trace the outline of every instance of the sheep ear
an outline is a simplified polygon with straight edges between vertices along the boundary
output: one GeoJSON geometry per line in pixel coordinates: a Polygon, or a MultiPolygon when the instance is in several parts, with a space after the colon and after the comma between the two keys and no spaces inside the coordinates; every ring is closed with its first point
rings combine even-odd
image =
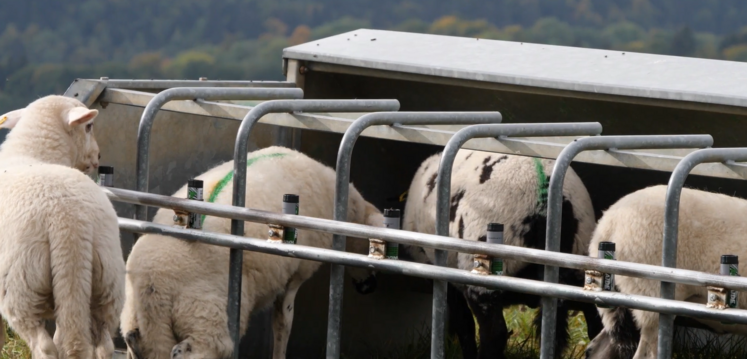
{"type": "Polygon", "coordinates": [[[12,111],[0,116],[0,128],[4,128],[11,129],[15,127],[15,126],[21,118],[25,110],[26,109],[20,109],[18,110],[12,111]]]}
{"type": "Polygon", "coordinates": [[[75,107],[68,111],[67,118],[68,124],[71,126],[76,126],[87,122],[95,118],[98,114],[98,110],[94,109],[90,109],[83,107],[75,107]]]}

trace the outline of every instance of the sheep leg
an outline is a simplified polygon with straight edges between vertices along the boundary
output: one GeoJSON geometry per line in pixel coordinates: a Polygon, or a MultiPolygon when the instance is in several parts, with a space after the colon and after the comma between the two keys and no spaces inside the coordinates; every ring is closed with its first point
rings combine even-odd
{"type": "Polygon", "coordinates": [[[492,358],[505,359],[504,351],[506,347],[508,339],[508,331],[503,312],[503,306],[499,300],[502,293],[498,291],[489,290],[485,288],[472,286],[468,286],[466,298],[479,326],[480,344],[478,351],[477,358],[483,359],[492,358]]]}
{"type": "Polygon", "coordinates": [[[637,350],[633,358],[634,359],[653,359],[657,358],[658,352],[658,327],[659,313],[647,312],[639,310],[633,310],[633,315],[636,320],[636,324],[640,325],[640,338],[637,350]]]}
{"type": "Polygon", "coordinates": [[[92,339],[95,347],[94,354],[96,359],[111,359],[114,352],[114,346],[111,334],[110,322],[107,323],[104,319],[108,314],[102,314],[102,312],[106,313],[110,308],[102,308],[101,307],[92,309],[92,339]]]}
{"type": "Polygon", "coordinates": [[[274,338],[273,359],[284,359],[286,356],[287,345],[291,331],[294,312],[294,303],[297,292],[305,280],[294,276],[289,282],[286,287],[285,293],[277,298],[274,303],[273,322],[273,334],[274,338]]]}
{"type": "Polygon", "coordinates": [[[450,332],[454,332],[457,336],[462,350],[462,355],[463,359],[474,359],[477,355],[477,346],[475,338],[475,325],[474,320],[463,291],[450,284],[447,289],[447,303],[450,332]]]}
{"type": "Polygon", "coordinates": [[[50,263],[49,250],[37,250],[33,247],[26,250],[26,255],[21,257],[18,262],[2,275],[2,298],[0,311],[4,314],[8,324],[27,344],[31,350],[33,359],[57,359],[58,355],[57,348],[45,327],[45,317],[52,315],[53,311],[51,299],[52,295],[50,287],[52,282],[51,273],[48,266],[39,267],[39,263],[50,263]]]}
{"type": "Polygon", "coordinates": [[[93,288],[92,286],[93,298],[91,308],[91,324],[92,342],[94,346],[94,354],[96,359],[107,359],[111,358],[114,352],[114,345],[112,337],[116,330],[119,322],[119,313],[122,309],[122,300],[118,298],[123,294],[122,286],[117,283],[118,272],[125,268],[116,268],[116,264],[102,262],[101,258],[109,258],[108,253],[104,253],[101,248],[95,248],[94,259],[93,288]]]}

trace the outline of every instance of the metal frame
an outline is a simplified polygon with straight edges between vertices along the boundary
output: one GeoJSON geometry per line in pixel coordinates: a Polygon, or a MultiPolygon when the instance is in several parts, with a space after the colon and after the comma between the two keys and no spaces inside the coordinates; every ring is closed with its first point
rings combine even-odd
{"type": "MultiPolygon", "coordinates": [[[[451,177],[454,159],[462,146],[468,141],[474,138],[489,137],[524,136],[530,137],[537,136],[599,135],[603,130],[600,123],[553,123],[551,124],[509,124],[477,125],[466,127],[456,132],[445,147],[440,160],[436,182],[437,193],[436,216],[435,226],[437,235],[449,236],[450,195],[451,177]]],[[[434,282],[432,338],[432,351],[431,358],[444,358],[443,338],[444,334],[444,309],[446,305],[446,283],[440,282],[434,282]]],[[[435,265],[446,266],[448,252],[438,249],[435,252],[435,265]]]]}
{"type": "MultiPolygon", "coordinates": [[[[176,100],[202,99],[207,100],[268,100],[282,98],[303,98],[303,91],[297,88],[287,89],[245,88],[205,88],[184,87],[180,88],[171,88],[156,95],[149,101],[141,117],[138,129],[137,144],[137,163],[136,174],[137,180],[136,187],[139,191],[148,192],[149,158],[150,136],[155,117],[165,103],[176,100]]],[[[144,221],[147,217],[147,208],[138,205],[135,210],[136,218],[144,221]]]]}
{"type": "MultiPolygon", "coordinates": [[[[136,217],[146,219],[145,206],[177,200],[177,206],[194,209],[241,220],[268,222],[335,233],[344,246],[344,236],[374,237],[393,242],[433,248],[439,253],[444,250],[485,254],[545,265],[545,283],[509,278],[488,278],[450,271],[454,269],[394,261],[368,262],[367,258],[348,258],[349,253],[303,247],[293,252],[300,258],[312,252],[316,258],[333,263],[333,268],[342,265],[354,265],[434,279],[434,301],[437,294],[436,283],[443,280],[543,295],[542,358],[549,358],[554,349],[545,342],[554,336],[555,326],[556,300],[547,296],[660,312],[662,320],[679,315],[747,324],[747,310],[718,311],[698,304],[673,301],[667,298],[669,282],[693,285],[710,285],[739,290],[747,290],[747,280],[673,268],[598,259],[553,252],[552,247],[558,247],[559,229],[551,226],[561,216],[552,187],[559,185],[561,195],[565,171],[556,173],[562,161],[566,167],[578,155],[576,161],[665,171],[674,170],[668,190],[667,214],[670,215],[669,194],[677,174],[683,182],[688,173],[716,177],[742,179],[747,177],[747,164],[736,164],[731,161],[747,159],[747,149],[719,149],[696,151],[679,151],[637,152],[631,148],[684,148],[697,142],[699,148],[713,145],[711,136],[628,136],[592,137],[578,140],[568,146],[559,138],[534,139],[516,138],[482,139],[462,142],[465,148],[495,152],[558,159],[551,178],[548,206],[548,227],[546,249],[540,250],[455,240],[444,237],[350,224],[343,222],[274,214],[235,207],[201,203],[183,203],[174,198],[148,194],[148,150],[153,118],[160,109],[236,120],[243,117],[241,129],[248,125],[247,133],[262,116],[246,121],[254,109],[269,105],[250,107],[204,100],[261,100],[279,98],[301,98],[304,92],[292,82],[117,80],[76,80],[65,93],[91,106],[96,101],[145,107],[138,131],[138,192],[111,189],[109,195],[113,200],[127,198],[137,206],[136,217]],[[603,292],[589,292],[557,284],[558,267],[599,270],[604,272],[653,279],[662,281],[662,299],[603,292]],[[168,89],[158,94],[122,89],[133,88],[152,91],[175,85],[186,85],[191,87],[168,89]],[[333,252],[330,256],[320,255],[313,250],[333,252]],[[260,96],[250,98],[239,93],[260,96]],[[631,144],[641,140],[639,147],[631,144]],[[696,168],[696,164],[709,162],[696,168]]],[[[284,113],[304,110],[289,110],[267,116],[261,122],[285,127],[315,129],[346,134],[360,113],[323,114],[305,113],[284,113]]],[[[460,132],[441,126],[380,126],[367,132],[365,136],[431,144],[449,144],[452,136],[460,132]]],[[[151,231],[223,245],[207,238],[232,237],[220,234],[157,228],[151,223],[120,219],[123,230],[151,231]]],[[[676,248],[676,208],[671,206],[675,222],[673,236],[668,236],[666,222],[663,261],[666,267],[674,267],[676,252],[668,259],[667,252],[672,245],[676,248]]],[[[242,243],[232,247],[283,255],[250,244],[251,238],[231,239],[242,243]]],[[[672,339],[659,335],[660,359],[670,353],[672,339]]],[[[238,324],[236,320],[235,345],[234,356],[238,355],[238,324]]],[[[303,112],[330,111],[323,109],[310,109],[303,112]]],[[[679,200],[680,186],[676,194],[676,206],[679,200]]],[[[244,167],[235,172],[236,177],[243,171],[244,167]]],[[[372,111],[361,108],[349,111],[372,111]]]]}
{"type": "MultiPolygon", "coordinates": [[[[671,172],[683,157],[693,150],[684,150],[621,151],[593,151],[583,152],[575,158],[574,162],[588,163],[631,168],[671,172]]],[[[468,141],[463,147],[469,149],[499,153],[514,154],[546,158],[556,158],[572,138],[529,138],[513,137],[500,141],[487,138],[468,141]]],[[[341,113],[335,114],[317,113],[269,114],[261,119],[261,123],[286,127],[338,133],[342,134],[352,122],[363,114],[359,113],[341,113]]],[[[451,128],[447,126],[399,126],[395,127],[379,126],[365,131],[362,136],[367,137],[443,146],[459,128],[451,128]]],[[[162,110],[240,121],[252,107],[233,104],[198,100],[196,101],[175,101],[164,105],[162,110]]],[[[144,92],[119,89],[108,89],[100,95],[98,102],[104,105],[113,104],[140,107],[145,107],[155,94],[144,92]]],[[[747,179],[747,163],[735,163],[728,166],[718,163],[709,163],[696,167],[692,173],[701,176],[734,179],[747,179]]]]}
{"type": "MultiPolygon", "coordinates": [[[[574,157],[581,152],[591,150],[644,149],[669,148],[697,148],[708,147],[713,144],[713,138],[709,135],[670,135],[660,136],[605,136],[591,137],[579,139],[568,145],[557,158],[551,176],[549,186],[545,250],[558,252],[560,248],[561,221],[562,215],[562,191],[566,173],[574,157]]],[[[557,313],[557,299],[549,297],[542,297],[542,317],[540,359],[552,359],[554,354],[554,341],[556,329],[557,313]]],[[[557,283],[559,278],[559,268],[554,266],[544,266],[544,282],[557,283]]]]}
{"type": "MultiPolygon", "coordinates": [[[[365,115],[357,120],[346,130],[339,147],[336,165],[336,174],[334,219],[340,221],[346,221],[347,217],[351,160],[353,148],[357,139],[366,128],[379,125],[436,125],[440,124],[455,125],[490,123],[498,123],[503,119],[499,112],[403,112],[401,113],[377,113],[365,115]]],[[[338,359],[340,354],[340,321],[344,280],[344,267],[339,265],[332,265],[330,273],[330,290],[327,335],[327,348],[326,357],[330,359],[338,359]]],[[[443,353],[443,314],[445,310],[444,306],[437,306],[435,298],[440,296],[445,304],[446,294],[446,282],[434,281],[434,298],[432,327],[432,353],[443,353]]],[[[335,234],[333,238],[333,249],[340,251],[345,251],[345,236],[335,234]]]]}
{"type": "MultiPolygon", "coordinates": [[[[235,143],[234,154],[233,196],[232,201],[233,206],[245,207],[246,182],[248,147],[249,136],[255,124],[265,115],[272,113],[314,111],[336,112],[359,111],[395,111],[399,109],[399,102],[395,100],[275,100],[261,103],[250,110],[243,119],[238,131],[235,143]]],[[[229,285],[227,311],[229,332],[234,342],[233,358],[239,359],[241,290],[243,259],[243,250],[234,248],[230,250],[229,273],[229,285]]],[[[244,221],[231,220],[231,234],[244,236],[244,221]]]]}
{"type": "MultiPolygon", "coordinates": [[[[167,196],[116,188],[107,187],[102,189],[112,201],[148,206],[160,207],[197,213],[213,216],[266,224],[274,224],[308,230],[321,231],[357,238],[378,238],[385,241],[414,246],[473,254],[485,254],[496,257],[509,258],[519,261],[544,265],[552,265],[581,270],[591,269],[621,275],[698,286],[718,286],[747,292],[747,277],[733,277],[675,268],[665,268],[660,266],[613,260],[600,259],[591,257],[508,245],[501,245],[482,242],[458,240],[454,238],[408,231],[374,227],[358,224],[298,215],[291,215],[248,208],[202,202],[167,196]]],[[[610,304],[599,300],[598,304],[610,304]]]]}
{"type": "MultiPolygon", "coordinates": [[[[503,290],[513,291],[536,295],[551,295],[562,299],[593,303],[601,301],[614,305],[649,311],[656,311],[666,313],[685,312],[684,315],[696,318],[714,320],[728,320],[736,323],[747,324],[747,310],[739,309],[724,310],[708,309],[703,305],[687,302],[602,291],[601,292],[589,291],[565,285],[544,283],[539,281],[502,276],[479,276],[457,269],[410,262],[372,259],[363,255],[300,245],[294,245],[291,249],[288,245],[270,243],[266,240],[195,230],[184,229],[142,221],[123,218],[119,218],[120,228],[127,231],[173,236],[181,239],[263,253],[330,263],[338,265],[362,267],[405,275],[503,290]]],[[[372,232],[377,233],[380,228],[369,227],[372,232]]],[[[307,217],[312,222],[320,219],[307,217]]]]}
{"type": "MultiPolygon", "coordinates": [[[[676,268],[678,236],[679,208],[682,189],[686,178],[693,168],[702,163],[713,162],[724,162],[747,161],[747,148],[710,148],[696,151],[682,159],[671,175],[667,188],[665,207],[664,230],[662,253],[662,267],[676,268]]],[[[658,349],[658,359],[667,359],[672,357],[672,345],[674,325],[674,314],[660,314],[659,318],[658,349]]],[[[675,299],[675,283],[661,281],[661,299],[675,299]]]]}

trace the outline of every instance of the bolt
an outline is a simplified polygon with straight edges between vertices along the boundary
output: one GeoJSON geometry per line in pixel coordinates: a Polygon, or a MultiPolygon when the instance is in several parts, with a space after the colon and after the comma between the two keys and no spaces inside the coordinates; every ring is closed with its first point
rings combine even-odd
{"type": "Polygon", "coordinates": [[[298,72],[299,70],[299,74],[303,74],[302,75],[307,73],[308,72],[308,68],[305,66],[300,66],[298,72]]]}
{"type": "Polygon", "coordinates": [[[201,77],[200,76],[199,81],[206,81],[209,79],[206,77],[201,77]]]}

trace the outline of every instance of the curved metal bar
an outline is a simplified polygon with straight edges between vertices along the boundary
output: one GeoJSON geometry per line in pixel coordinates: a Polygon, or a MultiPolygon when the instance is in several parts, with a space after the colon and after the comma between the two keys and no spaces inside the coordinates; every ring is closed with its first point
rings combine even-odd
{"type": "MultiPolygon", "coordinates": [[[[598,136],[579,139],[566,146],[556,160],[549,182],[546,239],[545,250],[556,252],[560,250],[560,241],[562,210],[562,192],[565,175],[572,161],[580,152],[592,150],[629,149],[699,148],[706,147],[713,145],[713,138],[709,135],[654,135],[652,136],[598,136]]],[[[556,298],[542,297],[542,306],[541,347],[540,359],[554,359],[554,339],[556,334],[557,302],[556,298]]],[[[544,266],[544,282],[558,283],[559,271],[557,266],[544,266]]]]}
{"type": "MultiPolygon", "coordinates": [[[[395,111],[399,109],[399,102],[395,100],[275,100],[261,103],[250,110],[245,116],[240,125],[235,143],[234,157],[233,195],[232,202],[233,206],[245,207],[246,182],[248,147],[249,136],[255,124],[264,116],[270,113],[297,112],[356,112],[395,111]]],[[[230,253],[229,266],[229,291],[227,308],[229,332],[234,342],[234,349],[233,358],[238,359],[238,352],[240,341],[240,297],[242,277],[243,253],[241,249],[232,249],[230,253]]],[[[231,234],[244,236],[244,221],[231,220],[231,234]]]]}
{"type": "MultiPolygon", "coordinates": [[[[747,161],[747,148],[710,148],[696,151],[689,154],[680,161],[672,173],[667,188],[665,207],[664,230],[662,253],[662,266],[675,268],[677,259],[678,227],[681,192],[687,177],[694,167],[702,163],[725,162],[729,161],[742,162],[747,161]]],[[[675,315],[671,314],[659,314],[658,359],[672,358],[672,346],[675,315]]],[[[670,282],[661,282],[661,299],[675,299],[675,284],[670,282]]]]}
{"type": "MultiPolygon", "coordinates": [[[[138,191],[148,192],[149,168],[149,152],[151,131],[156,115],[163,105],[171,101],[196,99],[213,100],[263,100],[283,98],[303,98],[303,90],[296,88],[217,88],[183,87],[181,88],[171,88],[163,91],[152,98],[145,108],[139,122],[137,142],[136,177],[136,187],[138,191]]],[[[143,206],[136,206],[135,213],[137,219],[143,220],[147,219],[147,208],[143,206]]]]}
{"type": "MultiPolygon", "coordinates": [[[[349,191],[351,158],[354,145],[361,133],[368,127],[379,125],[391,125],[395,124],[408,125],[443,124],[462,125],[480,123],[499,123],[502,118],[500,113],[496,112],[401,112],[397,113],[380,113],[365,115],[354,122],[345,132],[338,151],[336,170],[335,200],[334,219],[340,221],[347,221],[347,215],[349,191]]],[[[344,267],[339,265],[332,265],[330,277],[330,294],[327,335],[327,359],[339,359],[340,351],[340,319],[342,303],[344,267]]],[[[444,352],[443,344],[444,318],[446,295],[446,282],[435,281],[433,300],[431,358],[443,358],[444,352]]],[[[333,235],[333,249],[340,251],[345,251],[345,236],[339,235],[333,235]]],[[[446,265],[445,261],[437,265],[446,265]]]]}

